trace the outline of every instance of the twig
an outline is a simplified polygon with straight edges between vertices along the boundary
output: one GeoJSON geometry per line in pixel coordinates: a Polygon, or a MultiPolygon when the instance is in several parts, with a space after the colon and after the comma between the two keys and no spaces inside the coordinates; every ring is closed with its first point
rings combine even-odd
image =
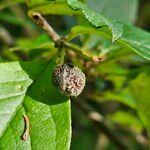
{"type": "Polygon", "coordinates": [[[30,126],[29,119],[27,115],[23,115],[25,126],[24,132],[22,138],[23,140],[27,140],[28,136],[29,136],[29,132],[30,126]]]}
{"type": "Polygon", "coordinates": [[[120,139],[122,138],[119,138],[110,126],[109,126],[107,121],[105,120],[104,119],[102,115],[91,108],[88,104],[83,101],[75,100],[71,101],[83,112],[87,115],[87,116],[93,123],[96,127],[96,128],[102,132],[115,144],[117,148],[123,150],[127,150],[128,148],[128,147],[125,143],[125,142],[120,139]]]}
{"type": "Polygon", "coordinates": [[[89,60],[94,60],[92,61],[96,63],[102,61],[103,58],[100,56],[93,55],[93,54],[87,51],[83,51],[81,48],[74,44],[69,42],[66,42],[65,39],[60,37],[54,30],[51,26],[42,15],[38,12],[33,12],[31,16],[35,23],[42,27],[43,29],[47,31],[47,32],[51,37],[54,42],[55,42],[56,46],[60,48],[64,47],[68,49],[72,50],[76,52],[85,58],[89,60]]]}
{"type": "Polygon", "coordinates": [[[48,32],[48,33],[52,38],[54,42],[55,42],[61,39],[59,35],[57,34],[46,20],[47,19],[43,18],[41,14],[37,12],[33,12],[32,17],[33,20],[40,26],[45,30],[48,32]]]}
{"type": "Polygon", "coordinates": [[[0,40],[5,44],[10,46],[14,45],[14,41],[13,38],[7,30],[1,26],[0,27],[0,40]]]}
{"type": "Polygon", "coordinates": [[[81,56],[89,60],[91,60],[96,63],[97,63],[103,60],[103,57],[94,55],[89,51],[82,50],[81,48],[74,44],[69,42],[64,42],[64,46],[67,48],[72,50],[76,52],[81,56]]]}

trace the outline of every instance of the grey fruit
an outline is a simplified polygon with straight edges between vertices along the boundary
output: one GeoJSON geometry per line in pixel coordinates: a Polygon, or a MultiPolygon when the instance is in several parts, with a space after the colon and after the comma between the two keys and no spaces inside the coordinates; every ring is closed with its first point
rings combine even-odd
{"type": "Polygon", "coordinates": [[[61,64],[63,65],[58,65],[55,69],[54,67],[53,77],[53,81],[55,85],[60,91],[62,93],[68,96],[77,96],[81,93],[84,88],[86,79],[84,73],[77,67],[71,66],[73,65],[61,64]]]}

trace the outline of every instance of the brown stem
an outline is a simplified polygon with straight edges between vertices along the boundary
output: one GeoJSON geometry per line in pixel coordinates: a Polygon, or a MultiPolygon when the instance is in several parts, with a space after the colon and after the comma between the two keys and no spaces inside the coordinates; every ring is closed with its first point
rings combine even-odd
{"type": "Polygon", "coordinates": [[[46,20],[44,17],[43,18],[41,14],[37,12],[33,12],[32,17],[33,20],[40,26],[45,30],[48,32],[48,33],[52,38],[55,43],[57,41],[60,40],[60,36],[56,33],[50,25],[46,20]]]}
{"type": "Polygon", "coordinates": [[[32,16],[32,18],[34,21],[35,22],[45,30],[47,31],[50,36],[51,36],[57,47],[61,48],[64,47],[68,49],[74,50],[75,51],[82,56],[88,59],[89,60],[91,60],[92,58],[93,62],[97,63],[101,61],[102,61],[103,57],[99,56],[96,56],[91,53],[88,51],[84,51],[82,50],[76,45],[65,41],[65,39],[61,38],[54,30],[51,26],[42,15],[38,12],[33,12],[31,18],[32,16]]]}

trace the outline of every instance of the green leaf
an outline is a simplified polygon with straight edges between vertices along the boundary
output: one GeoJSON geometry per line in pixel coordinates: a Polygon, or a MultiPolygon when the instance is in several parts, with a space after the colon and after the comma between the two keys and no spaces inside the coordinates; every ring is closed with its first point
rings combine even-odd
{"type": "MultiPolygon", "coordinates": [[[[150,34],[140,29],[130,25],[125,25],[125,23],[123,28],[123,32],[122,36],[116,41],[116,43],[136,52],[137,53],[147,59],[150,60],[150,34]]],[[[71,29],[71,33],[68,37],[68,40],[70,40],[75,37],[81,34],[89,33],[90,34],[97,34],[105,37],[109,39],[111,39],[111,35],[108,29],[105,27],[97,29],[96,29],[92,27],[78,26],[76,26],[71,29]]]]}
{"type": "Polygon", "coordinates": [[[4,12],[0,14],[0,19],[5,22],[8,23],[12,24],[17,26],[30,27],[32,28],[32,24],[31,20],[25,19],[24,17],[24,19],[16,17],[16,16],[10,13],[4,13],[4,12]]]}
{"type": "MultiPolygon", "coordinates": [[[[114,41],[118,39],[119,38],[121,43],[128,46],[130,48],[145,58],[149,59],[150,61],[150,34],[139,29],[135,27],[130,25],[126,25],[117,21],[108,19],[99,14],[94,12],[90,9],[83,3],[80,2],[76,0],[68,0],[68,4],[74,9],[77,10],[81,10],[82,12],[90,23],[95,27],[107,26],[111,29],[112,33],[112,41],[114,41]]],[[[108,34],[108,30],[107,30],[103,32],[105,32],[108,34]]],[[[104,34],[106,33],[102,33],[104,34]]]]}
{"type": "Polygon", "coordinates": [[[89,8],[90,8],[106,17],[117,20],[118,21],[120,21],[126,23],[131,23],[135,22],[137,16],[138,6],[138,2],[140,1],[136,0],[124,0],[126,1],[122,0],[121,1],[119,0],[111,0],[113,1],[107,0],[97,0],[91,1],[93,0],[87,0],[86,2],[89,8]]]}
{"type": "Polygon", "coordinates": [[[0,11],[7,7],[9,7],[17,4],[22,3],[25,1],[23,0],[15,0],[9,1],[1,0],[0,5],[0,11]]]}
{"type": "Polygon", "coordinates": [[[137,106],[137,111],[138,111],[141,118],[145,126],[149,131],[150,133],[150,120],[149,122],[150,114],[150,96],[149,91],[150,87],[149,89],[150,83],[150,73],[149,71],[145,71],[145,72],[138,75],[136,79],[135,79],[130,83],[130,87],[131,91],[133,94],[135,98],[137,106]]]}
{"type": "Polygon", "coordinates": [[[1,63],[0,66],[0,123],[1,121],[0,130],[0,150],[11,149],[18,149],[23,150],[34,149],[39,150],[48,148],[53,150],[60,149],[68,150],[70,145],[71,131],[70,106],[70,102],[67,97],[61,95],[52,84],[51,80],[53,69],[55,65],[55,59],[48,64],[47,62],[23,62],[1,63]],[[29,117],[30,125],[30,133],[28,138],[25,142],[21,138],[24,132],[24,128],[25,124],[23,118],[24,113],[29,117]]]}
{"type": "MultiPolygon", "coordinates": [[[[68,4],[68,6],[66,3],[57,1],[55,2],[44,1],[40,1],[31,0],[28,4],[30,8],[29,15],[31,15],[33,11],[37,11],[42,13],[43,14],[51,14],[64,15],[62,14],[69,15],[79,15],[83,14],[88,21],[95,27],[101,29],[95,29],[96,32],[100,32],[102,35],[111,39],[111,35],[113,43],[116,39],[119,43],[133,50],[137,53],[145,58],[150,60],[150,34],[133,26],[124,24],[115,20],[106,18],[100,14],[93,11],[89,8],[88,9],[87,5],[77,0],[67,0],[68,4]],[[69,4],[71,8],[68,7],[69,4]],[[43,5],[38,5],[41,4],[43,5]],[[112,35],[111,34],[112,31],[112,35]]],[[[90,33],[94,32],[94,28],[89,28],[88,31],[91,30],[90,33]]],[[[83,33],[83,31],[80,30],[80,33],[83,33]]]]}
{"type": "Polygon", "coordinates": [[[114,20],[109,20],[111,19],[106,18],[98,13],[95,12],[88,8],[86,4],[82,3],[77,0],[69,0],[67,1],[70,6],[75,10],[81,10],[82,12],[90,23],[94,26],[96,27],[107,26],[108,26],[110,30],[111,28],[112,34],[112,41],[114,41],[118,39],[118,38],[122,36],[123,32],[123,24],[114,20]]]}
{"type": "Polygon", "coordinates": [[[18,62],[13,62],[15,63],[8,63],[0,64],[0,120],[1,124],[0,129],[0,138],[4,133],[4,132],[6,129],[19,108],[21,104],[22,103],[27,89],[32,82],[32,81],[22,68],[18,62]]]}
{"type": "Polygon", "coordinates": [[[34,11],[40,12],[45,15],[48,14],[67,15],[65,14],[69,15],[72,15],[81,14],[81,13],[77,11],[73,11],[67,4],[68,3],[64,3],[63,0],[61,1],[57,1],[53,2],[55,1],[39,0],[40,1],[34,0],[30,0],[28,3],[29,9],[30,7],[29,13],[28,11],[29,16],[33,13],[31,12],[36,12],[34,11]]]}
{"type": "Polygon", "coordinates": [[[115,113],[110,116],[110,119],[115,122],[125,125],[130,127],[134,127],[134,130],[136,128],[137,129],[141,129],[141,128],[143,125],[139,118],[131,113],[132,112],[123,111],[119,111],[115,113]]]}
{"type": "Polygon", "coordinates": [[[50,2],[57,3],[64,3],[67,1],[65,0],[28,0],[27,2],[29,6],[33,7],[39,5],[39,6],[45,4],[52,3],[50,2]]]}
{"type": "Polygon", "coordinates": [[[124,104],[132,108],[135,108],[136,106],[136,105],[135,101],[130,93],[131,92],[127,89],[123,89],[122,91],[112,92],[111,91],[105,92],[104,93],[102,96],[106,99],[110,100],[114,100],[124,104]]]}

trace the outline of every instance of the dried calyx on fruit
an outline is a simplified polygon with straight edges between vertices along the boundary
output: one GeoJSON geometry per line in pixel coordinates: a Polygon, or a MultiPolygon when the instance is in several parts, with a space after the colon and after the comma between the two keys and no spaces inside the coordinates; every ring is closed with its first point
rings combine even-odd
{"type": "Polygon", "coordinates": [[[54,67],[53,77],[53,81],[56,86],[60,91],[62,93],[68,96],[77,96],[81,93],[84,88],[85,84],[85,79],[86,81],[84,73],[77,67],[71,66],[73,65],[61,64],[63,65],[58,65],[55,69],[54,67]]]}

